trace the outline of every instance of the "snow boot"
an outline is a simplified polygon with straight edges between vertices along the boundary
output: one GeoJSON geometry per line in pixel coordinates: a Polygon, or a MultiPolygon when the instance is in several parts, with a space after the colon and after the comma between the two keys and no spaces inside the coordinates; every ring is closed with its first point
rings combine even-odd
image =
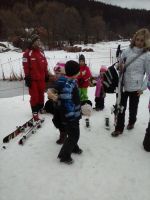
{"type": "Polygon", "coordinates": [[[124,132],[119,131],[115,131],[111,133],[112,137],[116,137],[123,133],[124,132]]]}
{"type": "Polygon", "coordinates": [[[127,130],[130,130],[134,128],[134,124],[128,124],[127,126],[127,130]]]}
{"type": "Polygon", "coordinates": [[[66,158],[60,158],[60,162],[62,162],[69,165],[73,163],[73,159],[70,157],[66,158]]]}
{"type": "Polygon", "coordinates": [[[59,161],[62,162],[66,164],[72,164],[73,162],[73,160],[70,155],[67,154],[67,156],[64,152],[60,151],[60,153],[59,153],[57,158],[61,160],[59,161]]]}
{"type": "Polygon", "coordinates": [[[81,153],[82,155],[83,150],[79,148],[74,148],[76,149],[73,149],[72,153],[80,155],[81,153]]]}
{"type": "Polygon", "coordinates": [[[37,112],[34,112],[33,114],[33,118],[35,122],[39,121],[40,120],[39,116],[37,112]]]}
{"type": "Polygon", "coordinates": [[[63,144],[66,138],[66,133],[60,131],[60,135],[58,140],[55,142],[60,145],[63,144]]]}

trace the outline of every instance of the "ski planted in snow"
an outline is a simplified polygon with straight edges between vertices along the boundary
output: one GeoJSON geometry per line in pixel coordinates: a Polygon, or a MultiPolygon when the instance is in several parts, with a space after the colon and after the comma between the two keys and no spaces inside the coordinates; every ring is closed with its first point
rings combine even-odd
{"type": "Polygon", "coordinates": [[[33,123],[34,121],[32,117],[31,119],[24,123],[24,124],[15,128],[17,129],[3,138],[3,143],[7,143],[11,140],[17,136],[21,133],[24,132],[27,127],[32,127],[33,125],[33,123]]]}
{"type": "Polygon", "coordinates": [[[34,122],[32,127],[28,130],[27,130],[20,140],[18,142],[19,145],[24,145],[25,141],[33,134],[37,131],[37,129],[41,128],[42,127],[42,123],[46,120],[44,119],[40,119],[42,120],[38,120],[37,122],[34,122]]]}
{"type": "Polygon", "coordinates": [[[90,119],[89,118],[85,118],[85,128],[90,131],[91,129],[90,119]]]}
{"type": "Polygon", "coordinates": [[[110,130],[110,118],[109,117],[105,117],[105,128],[106,130],[110,130]]]}

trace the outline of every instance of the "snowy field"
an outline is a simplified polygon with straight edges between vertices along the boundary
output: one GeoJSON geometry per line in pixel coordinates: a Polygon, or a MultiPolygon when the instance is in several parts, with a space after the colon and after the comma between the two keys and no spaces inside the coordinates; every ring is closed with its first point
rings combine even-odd
{"type": "MultiPolygon", "coordinates": [[[[110,111],[112,106],[115,102],[115,95],[111,94],[106,96],[105,109],[99,112],[93,111],[91,118],[91,131],[87,130],[85,127],[84,117],[80,120],[81,136],[79,141],[79,145],[83,150],[83,154],[79,155],[71,155],[74,160],[73,165],[67,165],[60,163],[57,157],[59,151],[61,147],[55,143],[59,135],[58,130],[55,129],[51,121],[52,116],[48,114],[44,114],[45,120],[43,127],[39,130],[27,140],[24,146],[19,146],[18,141],[21,136],[16,137],[8,144],[6,149],[0,149],[0,200],[90,200],[150,200],[150,154],[144,151],[142,144],[149,117],[148,110],[149,92],[147,89],[141,97],[138,112],[138,119],[134,129],[129,131],[125,128],[124,133],[116,138],[111,138],[111,133],[114,129],[113,122],[113,116],[110,111]],[[104,117],[109,115],[111,123],[111,128],[109,131],[104,128],[104,117]]],[[[1,147],[2,147],[2,138],[15,129],[16,126],[21,124],[31,117],[31,112],[29,102],[29,97],[27,94],[23,100],[23,96],[8,98],[0,98],[0,135],[1,147]]],[[[100,65],[104,64],[109,66],[110,62],[109,51],[106,53],[105,49],[116,48],[119,42],[112,42],[110,43],[103,43],[96,45],[94,53],[84,53],[89,62],[93,73],[98,73],[100,65]],[[101,58],[106,56],[107,59],[101,58]],[[92,58],[100,58],[98,60],[92,58]]],[[[63,58],[70,56],[75,58],[79,54],[68,54],[64,52],[46,52],[46,55],[52,58],[53,62],[60,58],[61,54],[63,58]]],[[[94,96],[95,88],[89,88],[89,98],[94,104],[94,96]]],[[[128,113],[126,116],[126,126],[128,121],[128,113]]],[[[7,55],[8,59],[11,53],[7,53],[7,55]]]]}
{"type": "MultiPolygon", "coordinates": [[[[90,68],[91,70],[94,74],[99,72],[99,66],[104,65],[108,66],[115,62],[115,55],[118,44],[121,44],[123,48],[127,47],[129,43],[128,41],[123,42],[117,41],[115,42],[111,42],[105,43],[107,42],[102,42],[97,44],[81,45],[77,45],[80,46],[84,49],[85,48],[91,48],[95,51],[93,52],[84,52],[72,53],[68,53],[62,50],[60,51],[45,51],[45,53],[49,66],[48,66],[50,71],[53,72],[54,67],[58,61],[65,62],[71,59],[78,61],[79,54],[83,53],[85,55],[87,64],[90,68]]],[[[10,52],[0,53],[0,79],[2,79],[4,72],[5,78],[7,78],[14,73],[17,75],[23,74],[22,61],[22,53],[15,52],[13,51],[8,51],[10,52]]]]}

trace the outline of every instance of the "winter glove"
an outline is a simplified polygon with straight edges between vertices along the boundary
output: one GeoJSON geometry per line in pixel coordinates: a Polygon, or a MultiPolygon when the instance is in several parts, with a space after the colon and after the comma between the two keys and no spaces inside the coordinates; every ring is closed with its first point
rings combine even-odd
{"type": "Polygon", "coordinates": [[[27,76],[24,78],[25,82],[25,86],[26,86],[30,88],[31,86],[31,77],[29,76],[27,76]]]}
{"type": "Polygon", "coordinates": [[[79,86],[80,84],[81,86],[84,82],[84,79],[82,78],[78,79],[79,86]]]}
{"type": "Polygon", "coordinates": [[[48,82],[49,80],[49,75],[46,75],[45,78],[45,82],[48,82]]]}
{"type": "Polygon", "coordinates": [[[54,101],[55,102],[57,102],[58,98],[58,95],[57,90],[53,89],[55,88],[50,88],[50,90],[49,88],[47,92],[48,96],[48,99],[50,99],[54,101]]]}
{"type": "Polygon", "coordinates": [[[102,97],[105,98],[106,97],[106,93],[104,91],[102,97]]]}
{"type": "Polygon", "coordinates": [[[83,71],[81,73],[83,77],[86,73],[86,71],[83,71]]]}
{"type": "Polygon", "coordinates": [[[143,94],[143,91],[142,90],[138,90],[137,92],[137,96],[139,96],[143,94]]]}

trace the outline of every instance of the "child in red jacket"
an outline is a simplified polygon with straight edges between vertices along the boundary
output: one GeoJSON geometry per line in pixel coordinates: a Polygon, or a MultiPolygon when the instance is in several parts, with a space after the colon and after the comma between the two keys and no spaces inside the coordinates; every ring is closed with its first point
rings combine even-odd
{"type": "Polygon", "coordinates": [[[88,100],[88,90],[87,90],[89,86],[90,82],[91,74],[89,67],[85,64],[85,59],[84,55],[81,54],[79,57],[80,71],[78,77],[77,77],[79,89],[80,97],[81,102],[88,100]]]}

